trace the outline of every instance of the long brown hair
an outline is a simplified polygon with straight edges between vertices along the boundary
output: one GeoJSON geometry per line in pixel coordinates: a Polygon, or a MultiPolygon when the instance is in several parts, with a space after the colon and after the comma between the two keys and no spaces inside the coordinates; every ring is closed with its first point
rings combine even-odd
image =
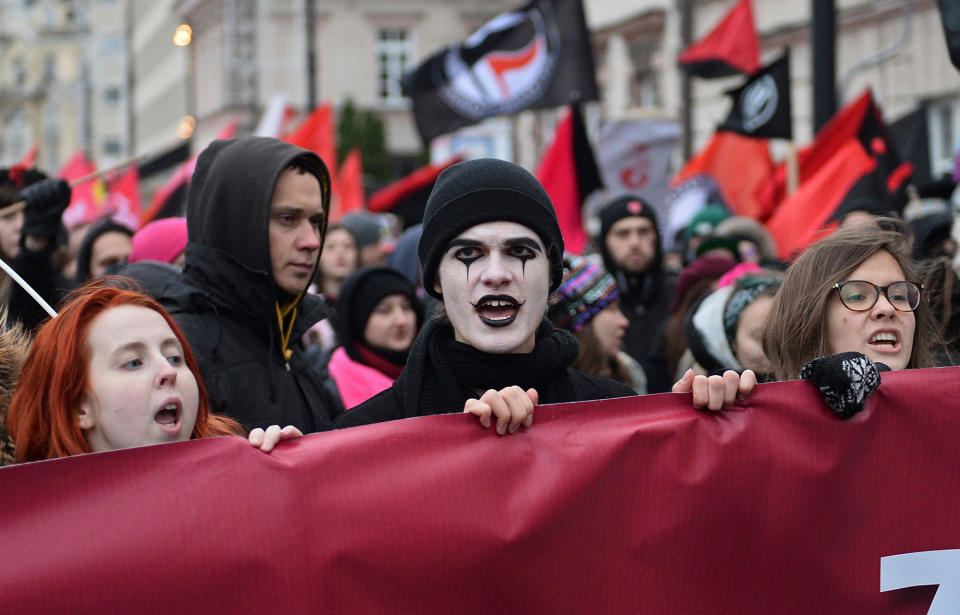
{"type": "Polygon", "coordinates": [[[591,320],[579,330],[572,332],[580,344],[580,352],[571,366],[580,371],[589,374],[613,379],[632,386],[632,380],[628,372],[619,360],[606,354],[603,350],[592,326],[595,321],[591,320]]]}
{"type": "Polygon", "coordinates": [[[199,396],[197,419],[191,438],[241,434],[243,430],[235,420],[211,414],[209,402],[196,361],[184,336],[167,312],[153,299],[135,291],[104,285],[119,278],[108,278],[95,281],[78,289],[60,311],[57,317],[47,321],[39,330],[29,354],[24,362],[19,382],[13,397],[7,419],[7,427],[15,443],[17,462],[56,458],[90,452],[91,448],[77,423],[76,411],[87,388],[90,357],[87,335],[91,323],[97,316],[111,308],[126,305],[148,308],[158,313],[164,318],[183,348],[183,359],[197,381],[199,396]]]}
{"type": "MultiPolygon", "coordinates": [[[[801,368],[810,360],[830,354],[826,317],[827,307],[831,298],[833,285],[845,279],[866,260],[881,250],[888,252],[902,269],[905,279],[919,284],[917,269],[911,257],[912,245],[910,237],[897,228],[903,228],[898,221],[879,218],[876,225],[842,228],[808,248],[788,269],[781,287],[775,298],[763,335],[763,348],[772,365],[777,379],[784,380],[796,378],[801,368]]],[[[914,312],[916,323],[912,352],[907,368],[934,366],[933,348],[939,339],[931,310],[926,297],[921,292],[921,302],[914,312]]]]}

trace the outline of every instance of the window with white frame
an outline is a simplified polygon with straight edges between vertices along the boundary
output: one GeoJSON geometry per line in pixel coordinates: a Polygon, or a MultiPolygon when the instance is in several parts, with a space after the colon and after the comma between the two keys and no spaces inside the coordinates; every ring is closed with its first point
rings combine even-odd
{"type": "Polygon", "coordinates": [[[404,99],[402,94],[401,81],[404,75],[410,68],[412,44],[410,34],[406,29],[398,28],[380,28],[378,32],[376,48],[377,70],[377,97],[381,104],[392,106],[396,106],[402,103],[404,99]]]}
{"type": "Polygon", "coordinates": [[[935,177],[952,172],[954,168],[954,163],[960,141],[960,100],[954,99],[944,99],[929,103],[927,120],[928,121],[931,174],[935,177]]]}

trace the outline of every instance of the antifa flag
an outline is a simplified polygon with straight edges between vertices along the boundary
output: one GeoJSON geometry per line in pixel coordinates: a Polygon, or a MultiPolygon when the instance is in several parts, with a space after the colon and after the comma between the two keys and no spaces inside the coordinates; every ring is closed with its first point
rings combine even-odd
{"type": "Polygon", "coordinates": [[[588,239],[583,226],[582,205],[587,196],[596,190],[604,187],[578,104],[571,106],[569,113],[557,124],[553,142],[544,154],[535,175],[549,195],[556,211],[566,250],[581,255],[588,239]]]}
{"type": "Polygon", "coordinates": [[[520,9],[500,14],[462,42],[443,49],[426,60],[403,80],[404,94],[412,98],[416,125],[423,142],[427,145],[434,138],[493,116],[509,114],[523,110],[557,106],[598,99],[593,58],[581,0],[535,0],[520,9]]]}
{"type": "Polygon", "coordinates": [[[751,8],[750,0],[741,0],[711,32],[682,52],[678,59],[679,66],[689,75],[704,78],[715,78],[733,75],[738,73],[753,74],[760,66],[760,46],[755,27],[751,8]]]}
{"type": "Polygon", "coordinates": [[[789,51],[782,57],[762,69],[750,78],[743,86],[726,92],[733,100],[733,107],[730,114],[717,129],[730,131],[750,137],[778,138],[792,140],[792,119],[790,86],[789,51]]]}

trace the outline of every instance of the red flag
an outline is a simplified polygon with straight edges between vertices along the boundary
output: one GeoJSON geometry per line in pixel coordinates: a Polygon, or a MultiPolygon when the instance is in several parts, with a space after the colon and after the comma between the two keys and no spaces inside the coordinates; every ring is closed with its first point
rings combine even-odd
{"type": "Polygon", "coordinates": [[[337,193],[339,197],[339,211],[336,211],[336,218],[332,207],[330,220],[334,222],[344,215],[353,211],[364,209],[364,192],[361,154],[359,148],[353,148],[347,155],[338,170],[337,193]]]}
{"type": "Polygon", "coordinates": [[[28,169],[34,167],[35,162],[38,151],[38,146],[35,142],[30,149],[16,166],[20,167],[24,169],[28,169]]]}
{"type": "MultiPolygon", "coordinates": [[[[97,180],[83,183],[72,188],[71,200],[62,217],[65,226],[69,229],[80,224],[88,223],[94,220],[99,216],[103,199],[103,187],[101,181],[97,180]]],[[[67,181],[71,182],[95,172],[97,167],[87,159],[83,151],[78,149],[59,171],[58,176],[67,181]]]]}
{"type": "Polygon", "coordinates": [[[587,235],[583,227],[581,207],[585,198],[594,190],[603,186],[578,108],[574,104],[556,127],[553,142],[548,147],[536,171],[536,176],[549,195],[556,211],[566,250],[581,255],[587,242],[587,235]]]}
{"type": "MultiPolygon", "coordinates": [[[[174,195],[182,193],[184,202],[186,197],[185,193],[196,166],[198,155],[194,155],[177,169],[164,185],[155,191],[148,207],[141,212],[140,219],[141,226],[154,219],[164,208],[174,195]]],[[[237,127],[236,121],[231,121],[216,135],[215,140],[228,139],[235,135],[237,127]]]]}
{"type": "Polygon", "coordinates": [[[462,157],[458,155],[443,162],[424,166],[404,177],[372,194],[368,201],[368,209],[373,212],[380,212],[389,211],[401,217],[404,223],[404,227],[414,226],[422,221],[426,201],[440,173],[450,166],[461,161],[462,157]]]}
{"type": "Polygon", "coordinates": [[[131,164],[127,169],[109,183],[105,203],[105,209],[114,219],[135,231],[140,228],[141,203],[139,189],[139,175],[136,165],[131,164]]]}
{"type": "Polygon", "coordinates": [[[678,58],[678,63],[690,75],[706,78],[722,77],[738,73],[752,74],[760,68],[760,46],[754,23],[750,0],[741,0],[712,31],[682,52],[678,58]]]}
{"type": "Polygon", "coordinates": [[[332,108],[329,102],[325,102],[316,107],[300,124],[294,131],[282,138],[292,144],[312,151],[319,155],[327,167],[331,177],[331,183],[334,188],[336,184],[335,173],[337,168],[336,139],[332,117],[332,108]]]}
{"type": "MultiPolygon", "coordinates": [[[[871,114],[879,115],[869,89],[857,99],[839,110],[816,135],[812,143],[798,151],[797,158],[799,180],[801,184],[815,175],[838,151],[849,140],[858,136],[863,128],[865,119],[871,114]]],[[[779,203],[786,198],[786,166],[780,165],[760,192],[760,198],[766,202],[779,203]]]]}
{"type": "Polygon", "coordinates": [[[731,132],[717,132],[702,150],[689,160],[682,170],[672,179],[672,185],[676,186],[697,175],[709,175],[718,186],[726,202],[735,214],[762,220],[769,216],[772,209],[772,202],[759,198],[758,193],[767,183],[774,170],[774,165],[770,157],[767,139],[748,138],[731,132]]]}
{"type": "Polygon", "coordinates": [[[801,184],[798,190],[781,204],[768,221],[767,226],[776,241],[780,257],[784,259],[790,258],[836,228],[837,223],[830,220],[840,204],[858,181],[876,167],[876,159],[867,153],[857,139],[849,139],[813,177],[801,184]]]}

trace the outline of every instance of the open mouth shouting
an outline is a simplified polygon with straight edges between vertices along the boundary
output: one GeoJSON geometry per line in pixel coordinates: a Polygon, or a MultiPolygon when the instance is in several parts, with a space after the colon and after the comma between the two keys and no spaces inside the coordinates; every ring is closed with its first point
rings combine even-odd
{"type": "Polygon", "coordinates": [[[884,330],[873,333],[869,338],[868,343],[871,347],[883,353],[896,353],[900,351],[901,346],[899,333],[893,330],[884,330]]]}
{"type": "Polygon", "coordinates": [[[525,302],[520,302],[508,295],[486,295],[472,305],[477,313],[481,321],[487,325],[493,327],[503,327],[512,323],[517,317],[521,309],[525,302]]]}
{"type": "Polygon", "coordinates": [[[172,436],[177,436],[181,428],[182,402],[177,398],[171,398],[165,402],[163,406],[156,412],[154,420],[161,428],[166,433],[172,436]]]}

